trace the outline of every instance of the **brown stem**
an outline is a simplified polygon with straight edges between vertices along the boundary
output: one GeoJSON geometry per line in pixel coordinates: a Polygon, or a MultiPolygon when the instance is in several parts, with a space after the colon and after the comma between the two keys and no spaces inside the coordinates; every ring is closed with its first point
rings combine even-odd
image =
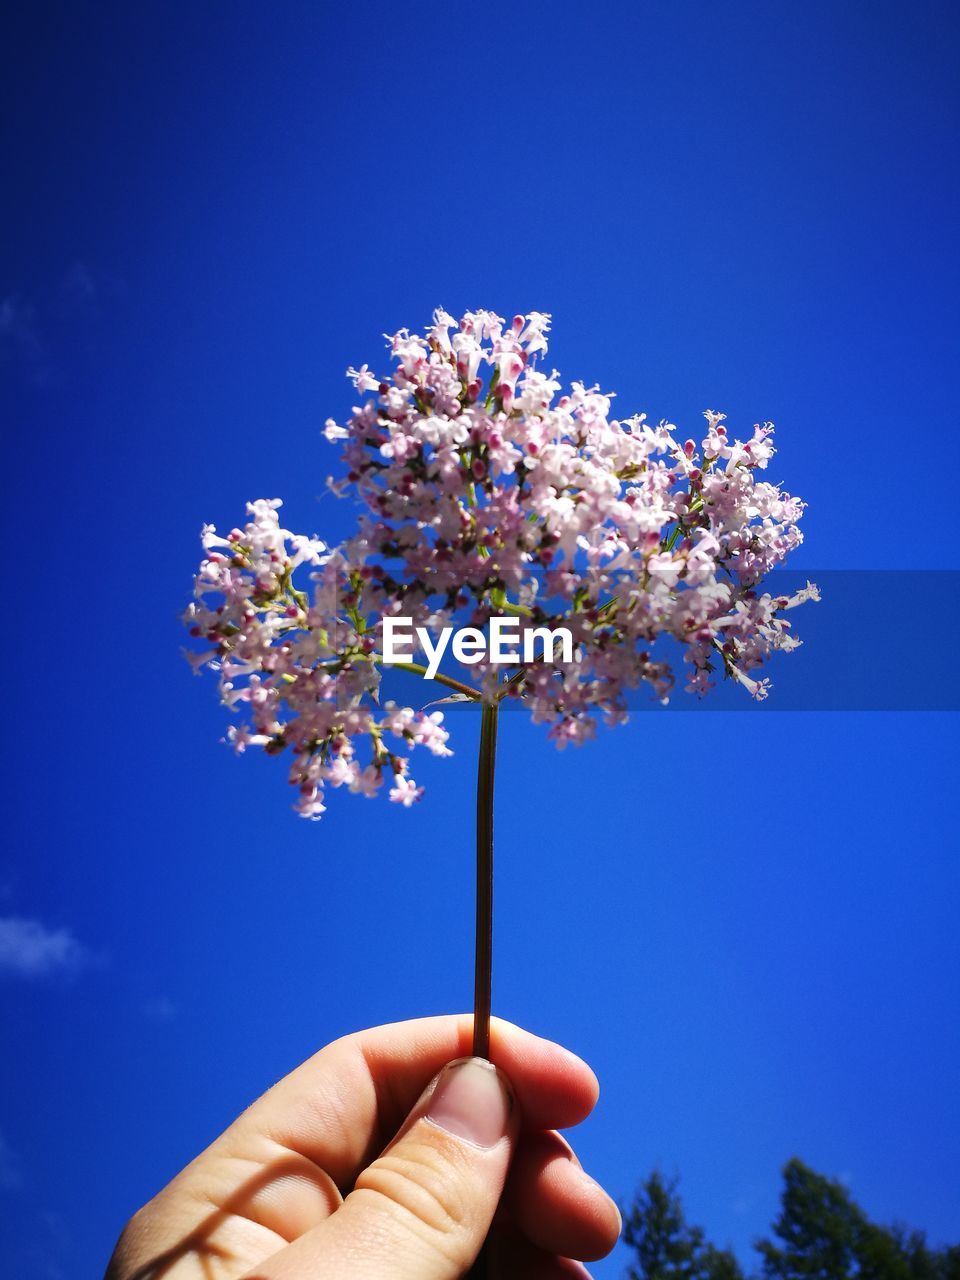
{"type": "MultiPolygon", "coordinates": [[[[476,908],[476,943],[473,1056],[489,1059],[492,974],[493,852],[493,807],[496,746],[499,702],[483,704],[478,766],[477,807],[476,908]]],[[[468,1280],[489,1280],[492,1275],[488,1250],[485,1244],[469,1272],[468,1280]]]]}
{"type": "MultiPolygon", "coordinates": [[[[426,667],[421,664],[413,662],[391,662],[388,666],[395,669],[411,672],[433,680],[455,690],[471,700],[480,701],[480,694],[477,689],[437,671],[432,677],[428,676],[426,667]]],[[[375,659],[382,662],[382,655],[376,654],[375,659]]]]}
{"type": "Polygon", "coordinates": [[[476,944],[473,1055],[489,1059],[492,971],[493,859],[493,803],[498,711],[498,703],[483,704],[479,753],[477,795],[476,914],[476,944]]]}

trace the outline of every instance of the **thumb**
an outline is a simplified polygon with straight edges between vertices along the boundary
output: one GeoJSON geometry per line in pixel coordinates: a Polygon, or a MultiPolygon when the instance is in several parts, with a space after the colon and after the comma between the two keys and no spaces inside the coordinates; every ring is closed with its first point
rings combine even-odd
{"type": "Polygon", "coordinates": [[[466,1058],[447,1065],[426,1090],[398,1134],[379,1158],[361,1172],[351,1193],[331,1217],[259,1267],[251,1280],[301,1280],[318,1274],[326,1280],[455,1280],[464,1275],[478,1254],[494,1215],[507,1173],[519,1120],[512,1090],[498,1069],[481,1058],[466,1058]]]}

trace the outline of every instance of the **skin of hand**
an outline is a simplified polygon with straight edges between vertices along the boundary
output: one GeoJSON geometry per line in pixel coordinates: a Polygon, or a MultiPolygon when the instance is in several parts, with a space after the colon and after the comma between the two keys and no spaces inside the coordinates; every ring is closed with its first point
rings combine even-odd
{"type": "Polygon", "coordinates": [[[496,1018],[491,1025],[491,1063],[469,1058],[473,1018],[467,1015],[420,1019],[359,1032],[328,1045],[266,1093],[134,1217],[122,1233],[105,1280],[455,1280],[468,1272],[489,1232],[485,1274],[506,1280],[560,1280],[589,1275],[578,1260],[600,1258],[611,1250],[621,1230],[617,1207],[583,1170],[572,1150],[555,1130],[577,1124],[592,1111],[600,1090],[590,1067],[568,1050],[496,1018]]]}

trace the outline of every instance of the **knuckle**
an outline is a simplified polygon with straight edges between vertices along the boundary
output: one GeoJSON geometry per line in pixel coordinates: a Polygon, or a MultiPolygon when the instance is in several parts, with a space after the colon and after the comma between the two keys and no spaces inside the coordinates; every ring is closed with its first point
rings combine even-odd
{"type": "Polygon", "coordinates": [[[473,1226],[476,1215],[468,1171],[458,1153],[440,1150],[434,1141],[409,1139],[400,1146],[386,1153],[361,1173],[353,1192],[377,1197],[383,1206],[408,1230],[451,1260],[460,1262],[465,1251],[464,1246],[473,1226]]]}
{"type": "Polygon", "coordinates": [[[118,1239],[106,1271],[104,1280],[124,1280],[134,1269],[134,1259],[137,1253],[139,1241],[143,1234],[146,1205],[133,1215],[123,1228],[118,1239]]]}

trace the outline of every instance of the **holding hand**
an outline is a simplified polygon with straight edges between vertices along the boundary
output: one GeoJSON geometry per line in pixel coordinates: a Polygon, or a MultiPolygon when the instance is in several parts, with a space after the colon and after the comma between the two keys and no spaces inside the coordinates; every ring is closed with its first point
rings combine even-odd
{"type": "Polygon", "coordinates": [[[575,1259],[598,1258],[610,1251],[619,1235],[619,1214],[607,1194],[583,1172],[570,1147],[554,1130],[576,1124],[591,1113],[599,1088],[588,1066],[567,1050],[495,1018],[491,1027],[491,1055],[497,1066],[470,1057],[472,1017],[425,1019],[385,1026],[346,1037],[326,1047],[269,1091],[130,1221],[117,1247],[105,1280],[457,1280],[467,1272],[490,1231],[490,1276],[528,1280],[560,1280],[587,1274],[575,1259]]]}

